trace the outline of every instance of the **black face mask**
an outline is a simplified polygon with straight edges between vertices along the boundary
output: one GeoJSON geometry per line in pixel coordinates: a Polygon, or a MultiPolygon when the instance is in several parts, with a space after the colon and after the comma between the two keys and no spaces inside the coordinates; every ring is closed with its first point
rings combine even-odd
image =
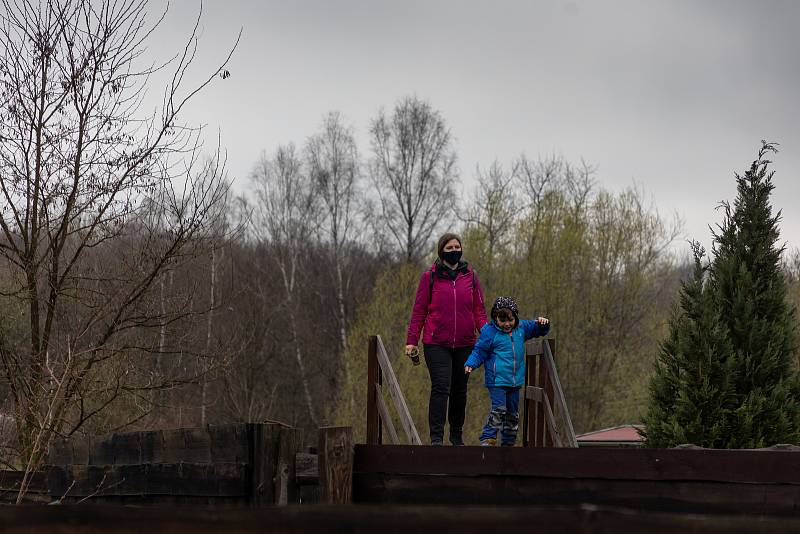
{"type": "Polygon", "coordinates": [[[455,250],[453,251],[442,251],[440,255],[441,259],[447,263],[451,265],[457,265],[462,255],[462,250],[455,250]]]}

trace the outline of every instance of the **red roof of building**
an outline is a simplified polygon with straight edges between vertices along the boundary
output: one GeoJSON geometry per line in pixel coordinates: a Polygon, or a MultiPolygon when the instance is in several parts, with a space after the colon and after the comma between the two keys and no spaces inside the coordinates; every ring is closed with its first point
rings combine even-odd
{"type": "Polygon", "coordinates": [[[577,441],[592,441],[615,442],[643,442],[642,438],[638,433],[638,429],[643,428],[643,425],[636,425],[630,424],[628,425],[622,425],[610,428],[593,431],[577,436],[577,441]]]}

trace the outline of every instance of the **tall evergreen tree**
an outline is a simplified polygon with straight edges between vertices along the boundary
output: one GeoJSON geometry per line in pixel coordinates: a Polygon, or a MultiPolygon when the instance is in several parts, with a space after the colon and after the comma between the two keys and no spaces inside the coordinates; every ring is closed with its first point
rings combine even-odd
{"type": "Polygon", "coordinates": [[[776,151],[774,144],[763,142],[757,158],[743,176],[737,175],[737,196],[733,204],[723,203],[725,217],[714,237],[713,260],[709,266],[702,267],[702,251],[695,245],[695,271],[693,279],[683,284],[679,310],[671,319],[669,336],[662,346],[650,388],[650,400],[645,421],[648,446],[663,447],[688,442],[707,447],[732,448],[762,447],[778,443],[797,443],[800,438],[800,386],[793,363],[797,347],[795,309],[788,303],[787,291],[780,264],[784,247],[778,244],[780,213],[773,216],[769,198],[774,188],[766,154],[776,151]]]}
{"type": "Polygon", "coordinates": [[[731,448],[761,447],[779,443],[797,443],[800,438],[800,399],[797,374],[793,364],[797,347],[795,308],[789,304],[786,284],[781,267],[781,258],[785,247],[779,243],[780,212],[773,215],[769,198],[774,188],[767,153],[777,152],[774,144],[763,142],[758,156],[744,176],[737,175],[737,197],[733,205],[724,204],[725,218],[719,233],[714,235],[715,257],[712,267],[713,289],[721,318],[726,325],[734,351],[735,379],[735,403],[733,407],[734,422],[727,446],[731,448]]]}

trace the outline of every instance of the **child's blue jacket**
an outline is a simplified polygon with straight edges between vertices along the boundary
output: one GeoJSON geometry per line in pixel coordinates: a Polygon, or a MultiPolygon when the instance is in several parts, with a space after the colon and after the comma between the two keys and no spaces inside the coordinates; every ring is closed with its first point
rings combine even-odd
{"type": "Polygon", "coordinates": [[[525,340],[546,335],[550,329],[550,324],[540,325],[535,321],[529,320],[521,320],[516,328],[507,333],[498,327],[494,321],[488,323],[482,327],[479,338],[464,366],[475,368],[485,365],[485,387],[516,387],[524,385],[525,373],[525,340]]]}

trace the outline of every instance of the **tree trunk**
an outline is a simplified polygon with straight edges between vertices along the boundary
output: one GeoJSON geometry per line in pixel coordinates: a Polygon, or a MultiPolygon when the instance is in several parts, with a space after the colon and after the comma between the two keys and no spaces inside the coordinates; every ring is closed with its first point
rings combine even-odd
{"type": "MultiPolygon", "coordinates": [[[[205,346],[206,357],[209,357],[212,334],[213,316],[215,304],[216,263],[216,248],[212,244],[211,253],[211,271],[210,294],[210,304],[207,323],[206,348],[205,346]]],[[[207,377],[204,375],[201,380],[201,426],[206,426],[207,410],[207,396],[208,384],[207,377]]]]}

